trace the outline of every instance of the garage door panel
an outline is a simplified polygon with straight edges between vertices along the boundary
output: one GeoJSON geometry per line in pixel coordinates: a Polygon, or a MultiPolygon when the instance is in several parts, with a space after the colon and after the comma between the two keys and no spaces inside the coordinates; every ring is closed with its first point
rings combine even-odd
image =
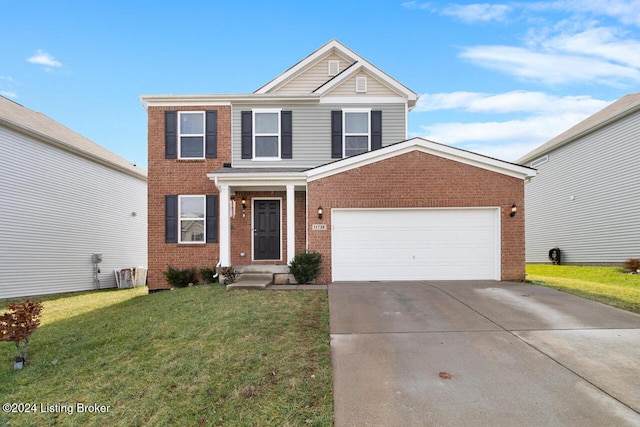
{"type": "Polygon", "coordinates": [[[499,236],[498,209],[408,209],[388,210],[384,209],[334,210],[332,214],[332,258],[333,280],[339,281],[368,280],[390,280],[499,279],[499,236]]]}

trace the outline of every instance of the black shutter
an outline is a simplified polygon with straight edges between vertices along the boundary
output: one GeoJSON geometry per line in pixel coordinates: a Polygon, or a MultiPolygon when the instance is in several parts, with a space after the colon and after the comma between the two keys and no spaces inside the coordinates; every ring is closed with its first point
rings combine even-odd
{"type": "Polygon", "coordinates": [[[241,111],[241,159],[252,159],[252,111],[241,111]]]}
{"type": "Polygon", "coordinates": [[[165,195],[165,243],[177,243],[178,241],[178,195],[165,195]]]}
{"type": "Polygon", "coordinates": [[[292,159],[292,111],[281,111],[281,159],[292,159]]]}
{"type": "Polygon", "coordinates": [[[177,111],[165,111],[165,158],[170,159],[177,159],[177,111]]]}
{"type": "Polygon", "coordinates": [[[217,158],[217,111],[213,110],[214,111],[206,111],[205,151],[205,158],[217,158]]]}
{"type": "Polygon", "coordinates": [[[342,141],[342,111],[331,111],[331,158],[343,158],[342,141]]]}
{"type": "Polygon", "coordinates": [[[218,243],[218,195],[206,195],[206,243],[218,243]]]}
{"type": "Polygon", "coordinates": [[[382,147],[382,111],[371,111],[371,150],[375,150],[382,147]]]}

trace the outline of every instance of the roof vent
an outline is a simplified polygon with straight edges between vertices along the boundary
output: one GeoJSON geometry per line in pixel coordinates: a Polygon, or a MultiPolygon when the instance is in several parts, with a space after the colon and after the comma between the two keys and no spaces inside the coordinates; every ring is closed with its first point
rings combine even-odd
{"type": "Polygon", "coordinates": [[[328,63],[328,76],[336,76],[339,72],[340,65],[340,61],[338,60],[329,60],[328,63]]]}
{"type": "Polygon", "coordinates": [[[538,158],[531,162],[531,167],[534,168],[548,162],[548,155],[545,155],[545,156],[538,158]]]}
{"type": "Polygon", "coordinates": [[[356,77],[356,92],[359,93],[366,93],[367,91],[367,77],[356,77]]]}

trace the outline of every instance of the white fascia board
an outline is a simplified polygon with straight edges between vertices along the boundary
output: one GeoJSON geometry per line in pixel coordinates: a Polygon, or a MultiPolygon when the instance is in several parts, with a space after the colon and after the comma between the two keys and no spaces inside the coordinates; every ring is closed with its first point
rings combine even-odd
{"type": "Polygon", "coordinates": [[[243,187],[248,186],[257,187],[267,187],[292,185],[302,186],[306,186],[306,176],[304,172],[293,173],[279,172],[262,173],[256,172],[250,173],[218,174],[208,172],[207,177],[211,180],[215,181],[216,186],[223,185],[227,185],[233,187],[243,187]]]}
{"type": "Polygon", "coordinates": [[[314,94],[297,95],[268,95],[242,94],[232,94],[228,95],[141,95],[140,98],[142,104],[145,109],[149,107],[169,107],[192,106],[229,106],[235,103],[267,104],[280,103],[318,103],[319,96],[314,94]]]}
{"type": "Polygon", "coordinates": [[[319,103],[322,104],[397,104],[399,103],[406,104],[406,98],[400,97],[370,97],[362,96],[340,97],[331,97],[329,96],[320,98],[319,103]]]}
{"type": "Polygon", "coordinates": [[[536,175],[536,171],[530,168],[513,164],[455,148],[436,143],[420,138],[415,138],[360,155],[351,157],[309,170],[307,174],[309,182],[385,160],[393,157],[414,151],[418,151],[499,173],[520,179],[525,179],[536,175]]]}

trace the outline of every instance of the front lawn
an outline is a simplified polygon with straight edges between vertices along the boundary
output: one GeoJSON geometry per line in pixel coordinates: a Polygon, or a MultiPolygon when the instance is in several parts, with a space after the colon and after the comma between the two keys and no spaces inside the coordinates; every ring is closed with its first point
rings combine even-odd
{"type": "Polygon", "coordinates": [[[534,283],[557,289],[640,314],[640,274],[626,274],[618,267],[567,266],[561,265],[539,265],[531,264],[526,267],[527,279],[534,283]]]}
{"type": "MultiPolygon", "coordinates": [[[[12,365],[15,348],[12,343],[0,342],[0,401],[31,404],[32,413],[0,413],[0,425],[40,426],[45,425],[105,425],[266,426],[333,425],[332,381],[327,292],[225,291],[221,285],[208,285],[146,295],[146,288],[101,291],[44,299],[43,324],[32,336],[29,352],[31,363],[23,369],[14,371],[12,365]],[[106,413],[77,413],[78,403],[88,407],[109,407],[106,413]]],[[[0,302],[1,313],[8,303],[0,302]]]]}

